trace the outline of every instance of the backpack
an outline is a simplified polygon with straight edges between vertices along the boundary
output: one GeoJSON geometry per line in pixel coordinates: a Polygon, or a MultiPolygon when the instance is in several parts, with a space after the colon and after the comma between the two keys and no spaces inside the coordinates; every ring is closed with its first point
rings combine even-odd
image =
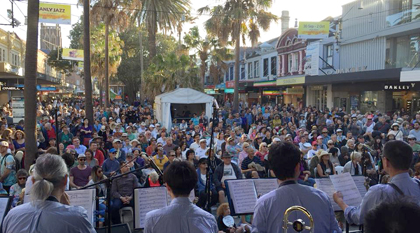
{"type": "Polygon", "coordinates": [[[8,153],[4,156],[3,157],[0,163],[2,166],[6,162],[4,161],[8,156],[12,156],[14,160],[14,166],[13,166],[15,171],[17,172],[20,168],[21,170],[21,165],[17,158],[10,153],[8,153]]]}

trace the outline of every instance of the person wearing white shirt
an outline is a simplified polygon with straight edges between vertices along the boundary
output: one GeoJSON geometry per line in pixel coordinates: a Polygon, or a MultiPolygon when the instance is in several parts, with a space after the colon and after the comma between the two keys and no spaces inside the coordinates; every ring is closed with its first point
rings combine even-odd
{"type": "Polygon", "coordinates": [[[199,146],[196,150],[195,148],[195,153],[198,158],[199,159],[203,158],[207,158],[208,156],[206,154],[207,149],[206,144],[206,139],[201,139],[199,142],[199,146]]]}
{"type": "Polygon", "coordinates": [[[312,156],[313,158],[316,154],[318,150],[318,145],[316,141],[313,141],[312,144],[312,149],[309,150],[304,158],[308,160],[312,159],[312,156]]]}

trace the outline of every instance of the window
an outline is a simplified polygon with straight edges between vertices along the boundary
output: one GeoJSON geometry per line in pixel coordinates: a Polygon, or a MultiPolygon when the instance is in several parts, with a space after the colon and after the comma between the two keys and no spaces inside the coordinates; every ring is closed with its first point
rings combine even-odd
{"type": "Polygon", "coordinates": [[[232,65],[229,69],[229,79],[231,82],[234,78],[234,68],[232,65]]]}
{"type": "Polygon", "coordinates": [[[420,49],[420,34],[414,34],[410,35],[387,39],[386,50],[386,59],[385,64],[386,68],[404,68],[402,67],[412,68],[420,61],[420,57],[418,52],[420,49]]]}
{"type": "Polygon", "coordinates": [[[229,70],[226,70],[225,75],[225,82],[229,81],[229,70]]]}
{"type": "Polygon", "coordinates": [[[288,57],[288,70],[289,72],[293,72],[293,66],[292,68],[293,63],[293,59],[292,54],[289,54],[288,57]]]}
{"type": "Polygon", "coordinates": [[[245,67],[243,66],[242,65],[240,69],[241,71],[241,77],[240,75],[242,81],[243,80],[245,79],[245,67]]]}
{"type": "Polygon", "coordinates": [[[275,56],[273,57],[271,57],[271,75],[277,76],[277,57],[275,56]]]}
{"type": "Polygon", "coordinates": [[[14,53],[12,53],[12,57],[11,64],[15,66],[19,66],[19,55],[18,55],[14,53]]]}
{"type": "Polygon", "coordinates": [[[294,55],[294,71],[298,71],[299,69],[299,55],[300,54],[296,53],[294,55]]]}
{"type": "Polygon", "coordinates": [[[267,77],[269,74],[269,63],[268,58],[265,58],[263,61],[263,77],[267,77]]]}
{"type": "Polygon", "coordinates": [[[329,66],[328,65],[333,66],[333,53],[334,49],[332,44],[330,45],[325,46],[325,57],[324,55],[325,61],[329,64],[325,64],[327,63],[323,62],[324,65],[322,66],[325,68],[329,68],[329,66]]]}
{"type": "Polygon", "coordinates": [[[249,62],[248,65],[248,79],[252,79],[253,75],[252,77],[253,72],[252,67],[252,62],[249,62]]]}
{"type": "Polygon", "coordinates": [[[259,61],[254,61],[254,78],[259,78],[259,61]]]}
{"type": "Polygon", "coordinates": [[[0,62],[2,62],[6,59],[3,58],[3,54],[5,50],[1,48],[0,49],[0,62]]]}

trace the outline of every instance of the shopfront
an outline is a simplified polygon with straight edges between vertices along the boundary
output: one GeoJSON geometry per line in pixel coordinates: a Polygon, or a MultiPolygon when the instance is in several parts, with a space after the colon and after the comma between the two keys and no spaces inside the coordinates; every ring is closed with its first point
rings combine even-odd
{"type": "Polygon", "coordinates": [[[291,76],[289,77],[283,77],[276,80],[276,85],[279,89],[282,94],[281,99],[279,103],[283,105],[286,104],[292,104],[296,107],[300,107],[304,106],[305,98],[305,90],[303,86],[305,83],[305,76],[291,76]]]}
{"type": "Polygon", "coordinates": [[[322,93],[326,93],[327,104],[330,100],[328,86],[331,85],[331,103],[332,107],[341,108],[347,112],[353,109],[359,110],[363,113],[370,111],[377,111],[384,112],[389,114],[403,109],[411,114],[420,110],[420,82],[400,82],[400,73],[401,69],[387,69],[382,70],[358,72],[319,76],[308,76],[306,81],[308,96],[307,98],[313,102],[318,101],[318,98],[325,98],[322,93]],[[317,92],[322,94],[317,95],[317,92]]]}

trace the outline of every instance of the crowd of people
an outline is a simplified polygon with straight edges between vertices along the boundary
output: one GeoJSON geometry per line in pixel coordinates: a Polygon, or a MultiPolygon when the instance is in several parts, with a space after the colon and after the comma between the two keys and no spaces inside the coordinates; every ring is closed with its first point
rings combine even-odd
{"type": "MultiPolygon", "coordinates": [[[[412,176],[420,177],[419,143],[420,139],[420,113],[413,116],[402,109],[390,115],[376,111],[363,113],[357,110],[346,111],[338,108],[321,110],[310,106],[300,109],[290,105],[262,105],[256,104],[249,106],[242,102],[238,112],[232,111],[229,101],[217,112],[215,120],[209,119],[204,112],[193,113],[179,122],[175,120],[169,128],[162,126],[156,118],[151,106],[115,104],[108,108],[98,106],[94,107],[94,122],[88,122],[82,102],[68,101],[58,101],[58,123],[53,117],[54,106],[47,102],[39,102],[37,114],[37,129],[38,159],[49,154],[55,154],[62,157],[68,170],[68,181],[65,186],[66,190],[77,189],[115,175],[135,171],[113,181],[111,193],[111,210],[105,210],[106,187],[103,183],[100,187],[101,207],[96,217],[96,221],[104,223],[104,211],[111,212],[113,224],[120,223],[119,209],[126,206],[133,206],[133,189],[139,187],[156,187],[164,184],[160,171],[164,173],[173,162],[184,161],[196,169],[197,180],[195,187],[196,205],[203,209],[208,201],[212,206],[221,208],[217,210],[218,216],[225,215],[227,202],[225,180],[276,177],[280,179],[273,164],[277,160],[268,158],[277,145],[286,143],[295,146],[287,150],[299,153],[297,183],[310,187],[316,186],[315,178],[326,177],[347,171],[352,175],[362,175],[366,177],[366,188],[388,182],[390,177],[383,165],[384,145],[391,141],[404,141],[412,148],[413,158],[409,165],[412,176]],[[211,199],[207,201],[206,184],[210,178],[211,199]],[[210,145],[212,136],[214,145],[210,145]],[[209,169],[211,176],[206,176],[209,169]]],[[[3,109],[4,116],[1,120],[0,130],[1,140],[0,144],[1,164],[0,171],[1,193],[14,197],[13,208],[23,202],[24,194],[29,194],[34,181],[28,180],[28,176],[34,177],[33,168],[25,169],[23,161],[25,154],[25,138],[24,121],[14,124],[9,114],[11,110],[7,104],[3,109]]],[[[250,231],[253,219],[242,216],[241,225],[228,227],[218,220],[219,231],[234,232],[250,231]]],[[[337,216],[341,228],[344,220],[337,216]]],[[[302,189],[298,192],[308,192],[302,189]]]]}

